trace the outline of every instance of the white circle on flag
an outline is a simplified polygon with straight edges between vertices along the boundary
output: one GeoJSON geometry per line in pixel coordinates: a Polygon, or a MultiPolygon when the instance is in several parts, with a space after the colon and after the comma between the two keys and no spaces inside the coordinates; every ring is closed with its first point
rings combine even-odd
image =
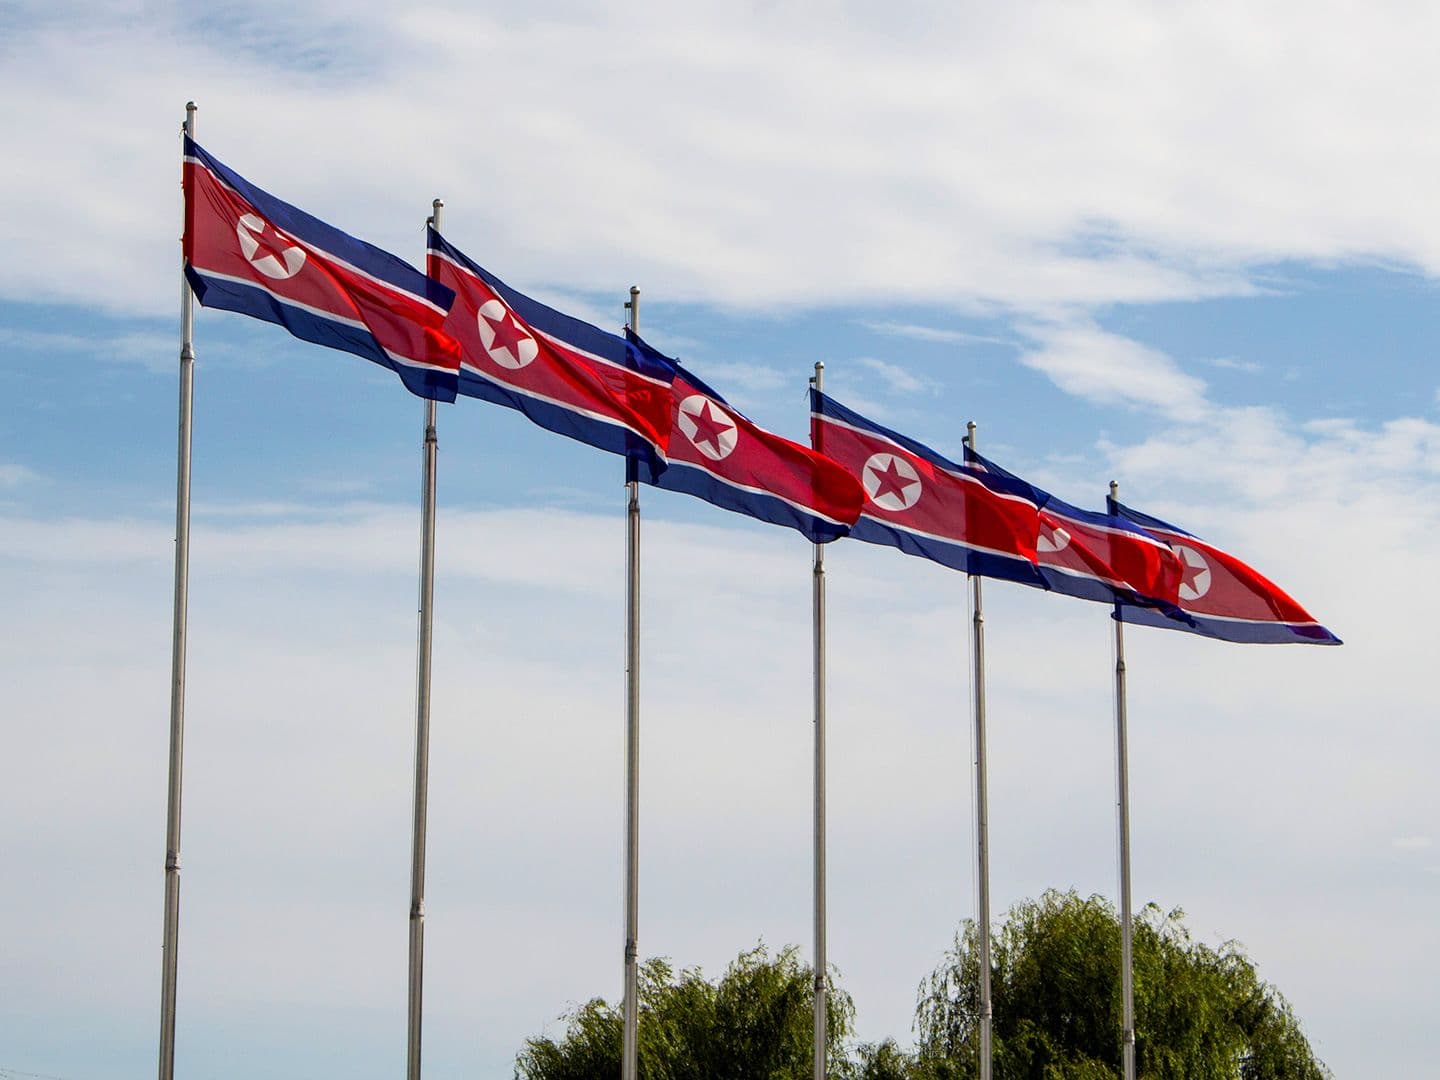
{"type": "Polygon", "coordinates": [[[256,214],[247,213],[240,216],[237,222],[236,231],[243,254],[253,267],[262,274],[273,279],[287,279],[296,275],[306,262],[306,252],[256,214]],[[272,235],[269,247],[273,249],[279,247],[276,241],[287,245],[277,255],[274,250],[267,250],[257,258],[257,254],[261,249],[259,238],[264,235],[267,227],[272,235]]]}
{"type": "Polygon", "coordinates": [[[880,508],[894,512],[906,510],[913,506],[919,499],[923,489],[919,476],[912,464],[904,458],[890,453],[877,453],[867,459],[862,469],[862,483],[870,499],[880,508]]]}
{"type": "Polygon", "coordinates": [[[1185,566],[1178,594],[1183,600],[1192,601],[1203,597],[1210,589],[1212,582],[1212,573],[1205,558],[1195,549],[1186,545],[1172,544],[1173,550],[1185,566]]]}
{"type": "Polygon", "coordinates": [[[678,407],[677,422],[683,434],[705,456],[716,461],[722,460],[733,452],[738,441],[738,428],[727,414],[705,395],[695,394],[682,399],[678,407]]]}
{"type": "Polygon", "coordinates": [[[1072,536],[1062,527],[1057,524],[1052,525],[1042,519],[1036,545],[1038,552],[1045,553],[1059,552],[1069,546],[1072,536]]]}
{"type": "Polygon", "coordinates": [[[476,322],[481,341],[489,356],[497,365],[512,370],[523,368],[532,362],[538,354],[538,346],[533,337],[519,326],[507,307],[499,299],[490,299],[478,308],[476,322]]]}

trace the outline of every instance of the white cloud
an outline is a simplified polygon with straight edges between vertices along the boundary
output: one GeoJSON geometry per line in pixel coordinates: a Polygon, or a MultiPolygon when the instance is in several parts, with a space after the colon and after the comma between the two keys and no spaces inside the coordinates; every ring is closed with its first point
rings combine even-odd
{"type": "MultiPolygon", "coordinates": [[[[1330,457],[1334,430],[1289,433],[1274,415],[1237,454],[1269,461],[1274,484],[1230,492],[1231,474],[1197,443],[1182,471],[1160,444],[1111,448],[1114,458],[1192,507],[1185,523],[1251,557],[1350,641],[1342,650],[1244,649],[1156,631],[1129,637],[1137,898],[1184,904],[1202,937],[1240,937],[1343,1067],[1354,998],[1329,992],[1380,971],[1372,951],[1314,950],[1314,935],[1386,896],[1400,931],[1428,927],[1434,896],[1410,891],[1408,861],[1378,868],[1367,850],[1440,813],[1427,762],[1434,758],[1425,607],[1411,602],[1412,568],[1440,558],[1435,481],[1405,424],[1345,435],[1362,445],[1330,457]],[[1371,551],[1365,575],[1336,574],[1361,549],[1371,551]]],[[[353,1074],[374,1076],[402,1039],[415,557],[414,507],[360,505],[245,521],[216,514],[197,521],[193,548],[183,947],[186,1028],[238,1077],[280,1075],[248,1047],[256,1029],[284,1032],[284,1011],[320,1003],[340,1061],[355,1040],[380,1040],[353,1074]]],[[[615,991],[621,783],[620,531],[617,517],[540,509],[441,513],[427,971],[427,1052],[437,1070],[502,1073],[514,1049],[569,1002],[615,991]]],[[[0,895],[4,919],[34,928],[5,952],[5,969],[27,985],[30,1011],[73,1025],[84,1010],[137,1030],[152,1022],[153,955],[132,930],[158,918],[156,838],[162,815],[170,550],[169,521],[43,520],[12,515],[0,525],[0,578],[12,616],[0,630],[4,714],[37,718],[13,733],[0,795],[0,846],[34,886],[0,895]],[[86,865],[84,897],[62,885],[86,865]]],[[[789,533],[668,523],[659,504],[644,526],[642,950],[717,970],[747,941],[809,941],[809,552],[789,533]]],[[[971,910],[967,735],[964,578],[886,549],[845,542],[831,548],[831,950],[860,1006],[863,1036],[907,1035],[915,985],[971,910]]],[[[1099,607],[1000,585],[988,592],[993,866],[996,909],[1055,882],[1110,893],[1113,879],[1108,621],[1099,607]]],[[[1398,968],[1366,1010],[1378,1017],[1417,986],[1398,968]]]]}
{"type": "Polygon", "coordinates": [[[882,321],[863,321],[859,324],[873,332],[928,342],[950,344],[985,344],[1016,345],[1014,341],[1008,339],[975,334],[956,330],[909,323],[882,321]]]}
{"type": "Polygon", "coordinates": [[[1367,427],[1351,420],[1328,420],[1296,425],[1272,408],[1250,407],[1214,411],[1207,426],[1178,428],[1128,447],[1103,444],[1120,474],[1169,492],[1175,500],[1202,495],[1206,504],[1238,499],[1247,504],[1336,504],[1347,518],[1377,495],[1392,500],[1397,516],[1385,520],[1388,529],[1426,516],[1423,496],[1440,482],[1440,425],[1425,420],[1402,418],[1367,427]]]}
{"type": "MultiPolygon", "coordinates": [[[[1425,568],[1440,560],[1440,435],[1423,419],[1297,421],[1270,406],[1220,408],[1172,357],[1100,327],[1095,305],[1254,292],[1253,270],[1273,260],[1380,260],[1440,270],[1440,221],[1431,211],[1440,150],[1411,133],[1436,128],[1440,103],[1426,96],[1440,11],[1379,4],[1354,14],[1312,5],[888,5],[821,21],[797,5],[550,5],[534,13],[323,2],[206,8],[8,9],[0,93],[46,107],[11,110],[0,196],[0,244],[21,256],[0,263],[0,295],[172,318],[176,299],[179,105],[198,97],[202,142],[264,187],[418,263],[431,196],[446,196],[448,235],[508,281],[600,326],[616,326],[631,281],[650,299],[740,306],[1019,313],[1029,345],[904,322],[862,321],[872,331],[942,344],[1005,344],[1080,400],[1144,410],[1166,434],[1102,446],[1131,501],[1232,548],[1276,578],[1349,642],[1339,651],[1240,649],[1158,632],[1131,637],[1137,897],[1185,904],[1202,935],[1240,937],[1289,995],[1339,1072],[1404,1074],[1421,1020],[1381,1046],[1345,1034],[1389,1023],[1428,991],[1436,882],[1383,850],[1420,850],[1414,823],[1438,819],[1425,568]],[[1334,931],[1377,909],[1425,956],[1376,955],[1334,931]]],[[[322,1046],[313,1074],[379,1075],[401,1052],[416,518],[410,505],[197,504],[193,574],[182,1026],[219,1075],[294,1075],[293,1051],[255,1036],[322,1046]]],[[[612,516],[534,509],[442,512],[427,1014],[431,1068],[491,1076],[567,1002],[616,990],[619,879],[620,529],[612,516]]],[[[0,523],[0,715],[29,717],[8,743],[0,792],[0,849],[31,886],[0,893],[0,917],[33,930],[0,946],[0,963],[47,1031],[152,1031],[166,695],[171,527],[167,516],[54,520],[7,508],[0,523]]],[[[646,520],[643,952],[719,967],[746,941],[809,941],[809,549],[788,535],[646,520]]],[[[906,1035],[916,983],[970,909],[963,580],[883,549],[843,543],[832,549],[832,953],[859,1002],[864,1036],[906,1035]]],[[[1001,587],[989,591],[995,907],[1054,883],[1113,890],[1107,621],[1088,606],[1001,587]]],[[[173,334],[113,339],[0,329],[0,344],[174,366],[173,334]]],[[[721,361],[700,373],[760,394],[793,381],[761,363],[721,361]]],[[[882,403],[837,371],[831,389],[880,419],[882,403]]],[[[153,1065],[150,1043],[106,1067],[128,1076],[153,1065]]],[[[26,466],[4,465],[0,488],[27,483],[26,466]]]]}
{"type": "Polygon", "coordinates": [[[38,478],[38,474],[26,466],[15,463],[0,463],[0,489],[14,489],[33,482],[38,478]]]}
{"type": "Polygon", "coordinates": [[[790,374],[768,365],[754,362],[726,361],[713,362],[707,361],[696,369],[696,374],[709,383],[738,388],[743,394],[760,394],[781,389],[787,385],[798,387],[803,390],[805,384],[801,380],[808,377],[801,368],[790,374]]]}
{"type": "Polygon", "coordinates": [[[1021,363],[1044,373],[1062,390],[1099,404],[1121,404],[1145,408],[1182,422],[1197,422],[1205,418],[1209,409],[1205,396],[1205,382],[1183,372],[1169,356],[1155,349],[1085,322],[1032,326],[1027,332],[1037,346],[1021,355],[1021,363]]]}
{"type": "Polygon", "coordinates": [[[1244,360],[1232,357],[1214,357],[1202,361],[1209,365],[1220,369],[1236,371],[1247,374],[1257,374],[1263,370],[1263,366],[1255,361],[1244,360]]]}
{"type": "Polygon", "coordinates": [[[73,19],[14,16],[0,90],[16,101],[41,92],[48,105],[12,116],[8,152],[23,163],[0,184],[0,239],[10,251],[46,251],[44,260],[9,260],[0,271],[0,292],[13,298],[78,301],[165,315],[173,305],[178,205],[175,128],[186,96],[200,99],[202,142],[261,185],[417,262],[431,196],[447,197],[447,233],[475,257],[521,287],[554,282],[595,295],[639,281],[651,296],[753,306],[824,302],[998,303],[1026,308],[1194,297],[1247,291],[1250,266],[1282,259],[1380,258],[1440,268],[1440,227],[1429,212],[1436,151],[1408,133],[1436,126],[1438,105],[1411,90],[1429,76],[1428,42],[1440,14],[1403,5],[1369,6],[1362,17],[1334,9],[1225,3],[1184,10],[1117,1],[1001,10],[904,8],[884,16],[855,9],[823,28],[784,5],[736,16],[726,5],[633,4],[601,14],[560,6],[544,19],[519,19],[502,9],[230,7],[221,18],[187,22],[93,10],[73,19]],[[469,102],[459,138],[455,107],[438,102],[469,102]]]}
{"type": "Polygon", "coordinates": [[[178,332],[162,333],[150,331],[87,334],[55,331],[23,330],[10,327],[0,327],[0,348],[38,352],[44,354],[65,354],[68,359],[136,364],[154,373],[174,374],[179,352],[178,332]]]}
{"type": "Polygon", "coordinates": [[[877,374],[885,383],[892,392],[902,394],[917,394],[930,389],[931,385],[928,381],[918,377],[899,365],[871,357],[859,357],[855,362],[877,374]]]}

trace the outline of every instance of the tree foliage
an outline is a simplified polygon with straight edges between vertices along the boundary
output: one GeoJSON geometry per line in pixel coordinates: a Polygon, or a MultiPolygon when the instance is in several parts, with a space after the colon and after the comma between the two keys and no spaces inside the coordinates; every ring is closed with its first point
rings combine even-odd
{"type": "MultiPolygon", "coordinates": [[[[1137,1075],[1148,1080],[1327,1080],[1330,1072],[1315,1058],[1288,1003],[1274,987],[1263,982],[1236,942],[1214,948],[1191,940],[1179,908],[1166,914],[1153,903],[1134,922],[1133,947],[1137,1075]]],[[[1101,897],[1082,898],[1073,892],[1049,891],[1039,899],[1014,906],[992,945],[995,1080],[1098,1080],[1115,1076],[1121,1063],[1120,932],[1115,910],[1101,897]]],[[[939,967],[921,986],[916,1023],[919,1041],[916,1076],[975,1077],[979,1038],[978,937],[974,923],[967,922],[939,967]]]]}
{"type": "MultiPolygon", "coordinates": [[[[808,1080],[812,1072],[813,970],[801,962],[794,946],[772,956],[763,945],[741,954],[716,984],[706,980],[697,968],[676,973],[667,962],[653,959],[642,966],[639,979],[638,1072],[641,1080],[808,1080]]],[[[544,1036],[528,1040],[516,1061],[516,1080],[592,1080],[619,1076],[623,1017],[620,1008],[596,998],[566,1014],[567,1030],[559,1042],[544,1036]]],[[[851,1033],[854,1011],[849,996],[830,983],[828,996],[829,1044],[836,1060],[851,1033]]]]}
{"type": "MultiPolygon", "coordinates": [[[[992,945],[994,1080],[1115,1080],[1121,1063],[1120,932],[1114,909],[1102,898],[1052,891],[1011,908],[992,945]]],[[[1331,1073],[1315,1058],[1289,1005],[1232,941],[1215,948],[1192,941],[1178,909],[1165,914],[1152,903],[1136,918],[1133,943],[1138,1075],[1144,1080],[1329,1080],[1331,1073]]],[[[708,982],[696,968],[675,973],[669,964],[654,959],[641,968],[638,1072],[642,1080],[810,1080],[813,976],[792,946],[773,956],[762,946],[740,955],[717,983],[708,982]]],[[[934,972],[920,986],[916,1014],[917,1047],[909,1052],[892,1041],[849,1047],[855,1011],[848,995],[831,985],[830,1009],[831,1075],[839,1080],[974,1080],[978,1075],[979,1012],[978,939],[974,923],[966,923],[934,972]]],[[[597,998],[567,1013],[563,1038],[531,1038],[516,1060],[516,1080],[594,1080],[619,1076],[622,1024],[620,1010],[597,998]]]]}

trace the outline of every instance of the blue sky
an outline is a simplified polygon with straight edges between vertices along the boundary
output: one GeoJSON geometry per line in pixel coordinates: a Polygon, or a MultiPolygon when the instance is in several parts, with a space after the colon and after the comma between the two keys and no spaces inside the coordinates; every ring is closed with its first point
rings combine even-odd
{"type": "MultiPolygon", "coordinates": [[[[0,1068],[91,1080],[151,1070],[157,1035],[177,344],[178,122],[194,97],[206,148],[271,192],[418,263],[430,198],[444,196],[448,237],[511,284],[592,321],[618,328],[630,284],[642,287],[642,330],[768,428],[803,439],[806,377],[823,359],[830,391],[849,404],[952,455],[970,418],[988,455],[1073,502],[1096,506],[1114,477],[1127,500],[1249,557],[1348,642],[1341,650],[1243,648],[1139,629],[1130,635],[1136,898],[1185,908],[1203,940],[1239,939],[1289,998],[1336,1075],[1426,1075],[1440,961],[1436,706],[1428,622],[1440,545],[1440,227],[1431,211],[1437,162],[1429,9],[1115,3],[809,8],[799,5],[425,6],[310,4],[3,6],[0,67],[11,169],[0,175],[0,243],[17,256],[0,263],[0,646],[0,857],[8,867],[0,957],[0,1068]]],[[[420,405],[386,371],[226,313],[198,312],[195,496],[178,1054],[184,1072],[221,1077],[392,1076],[403,1059],[420,405]]],[[[427,1075],[508,1076],[515,1050],[577,1000],[619,993],[623,762],[620,464],[475,400],[441,408],[440,523],[427,970],[427,1075]]],[[[809,566],[803,541],[668,492],[645,492],[642,952],[714,972],[756,940],[809,947],[809,566]]],[[[890,550],[832,546],[831,955],[859,1006],[861,1037],[908,1039],[915,989],[973,907],[964,578],[890,550]]],[[[997,585],[989,590],[994,909],[1053,886],[1115,894],[1108,620],[1088,604],[997,585]]]]}

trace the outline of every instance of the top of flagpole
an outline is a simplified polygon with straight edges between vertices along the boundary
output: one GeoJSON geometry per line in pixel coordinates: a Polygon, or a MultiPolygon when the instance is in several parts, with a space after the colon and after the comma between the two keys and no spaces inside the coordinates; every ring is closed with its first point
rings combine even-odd
{"type": "Polygon", "coordinates": [[[629,290],[630,300],[624,303],[624,307],[629,313],[629,326],[632,332],[638,334],[639,324],[639,299],[640,291],[638,286],[632,285],[629,290]]]}

